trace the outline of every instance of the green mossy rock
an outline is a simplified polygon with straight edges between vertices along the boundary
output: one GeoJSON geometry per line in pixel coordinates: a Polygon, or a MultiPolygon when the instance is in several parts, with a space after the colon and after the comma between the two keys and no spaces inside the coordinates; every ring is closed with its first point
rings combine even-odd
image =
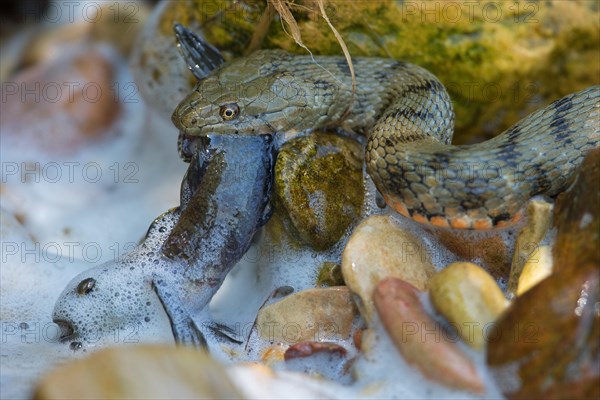
{"type": "Polygon", "coordinates": [[[327,133],[315,132],[311,135],[291,140],[283,145],[277,159],[275,170],[276,207],[287,214],[290,224],[303,242],[318,250],[324,250],[335,244],[344,234],[348,228],[358,222],[364,197],[363,177],[362,173],[363,153],[362,146],[353,140],[327,133]]]}
{"type": "Polygon", "coordinates": [[[325,286],[329,287],[334,286],[343,286],[345,285],[340,264],[333,262],[324,262],[321,266],[318,273],[317,279],[316,286],[325,286]]]}
{"type": "MultiPolygon", "coordinates": [[[[457,115],[455,143],[470,143],[494,136],[535,110],[569,93],[600,83],[600,8],[596,1],[511,1],[445,2],[374,0],[363,1],[331,0],[325,2],[325,9],[332,23],[343,37],[352,56],[369,56],[388,57],[411,62],[429,69],[440,78],[451,94],[457,115]]],[[[169,2],[161,14],[156,35],[172,37],[172,23],[176,21],[203,31],[206,39],[222,50],[227,58],[237,57],[258,48],[282,48],[295,53],[306,53],[282,27],[282,23],[277,13],[265,11],[266,0],[215,0],[210,2],[192,1],[169,2]]],[[[304,42],[313,54],[343,54],[333,33],[319,13],[314,0],[297,0],[291,10],[296,19],[304,42]]]]}

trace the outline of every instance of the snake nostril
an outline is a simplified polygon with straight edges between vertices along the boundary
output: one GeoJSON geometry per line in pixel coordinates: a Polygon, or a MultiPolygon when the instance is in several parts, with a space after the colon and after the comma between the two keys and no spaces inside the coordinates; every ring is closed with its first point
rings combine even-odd
{"type": "Polygon", "coordinates": [[[57,324],[60,330],[60,335],[59,340],[63,342],[69,340],[74,335],[75,331],[72,324],[70,322],[63,320],[53,320],[54,323],[57,324]]]}

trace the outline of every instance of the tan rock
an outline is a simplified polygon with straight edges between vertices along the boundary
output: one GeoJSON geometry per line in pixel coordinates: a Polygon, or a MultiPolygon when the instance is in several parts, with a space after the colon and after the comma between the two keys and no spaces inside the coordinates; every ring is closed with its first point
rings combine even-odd
{"type": "Polygon", "coordinates": [[[304,373],[289,371],[275,371],[263,365],[255,363],[238,363],[230,366],[226,369],[229,375],[243,393],[246,398],[253,399],[340,399],[350,397],[353,392],[345,390],[343,386],[334,384],[304,373]]]}
{"type": "Polygon", "coordinates": [[[531,255],[525,264],[519,277],[517,291],[517,295],[521,295],[552,273],[552,249],[548,246],[539,246],[531,255]]]}
{"type": "Polygon", "coordinates": [[[262,362],[266,365],[270,365],[280,361],[284,361],[284,355],[288,347],[288,346],[280,343],[276,343],[276,344],[269,346],[263,350],[261,354],[261,358],[262,362]]]}
{"type": "Polygon", "coordinates": [[[348,338],[351,334],[353,321],[358,312],[354,304],[350,290],[345,287],[329,287],[331,288],[308,289],[288,296],[283,299],[260,310],[257,317],[256,327],[261,338],[269,341],[290,344],[306,341],[319,341],[348,338]]]}
{"type": "Polygon", "coordinates": [[[114,63],[98,51],[83,50],[75,53],[63,54],[58,59],[29,68],[13,77],[13,81],[3,83],[2,90],[6,92],[6,102],[3,106],[3,117],[0,123],[0,130],[3,136],[13,141],[19,141],[38,148],[47,153],[66,153],[74,151],[81,147],[106,138],[121,112],[122,97],[115,92],[113,82],[116,72],[114,63]]]}
{"type": "Polygon", "coordinates": [[[387,277],[396,277],[404,280],[421,290],[426,290],[429,278],[435,273],[435,269],[427,252],[423,241],[401,228],[393,218],[388,216],[371,216],[356,227],[345,248],[342,257],[342,271],[346,285],[361,298],[363,304],[358,304],[362,315],[368,323],[371,319],[374,309],[372,294],[378,282],[387,277]]]}
{"type": "Polygon", "coordinates": [[[484,385],[478,374],[474,364],[457,345],[455,338],[451,337],[426,313],[419,299],[419,291],[413,286],[408,283],[396,278],[387,278],[378,284],[373,295],[375,306],[384,326],[397,348],[408,363],[418,368],[425,377],[449,387],[481,393],[484,391],[484,385]]]}
{"type": "Polygon", "coordinates": [[[505,308],[507,303],[504,295],[490,274],[480,267],[472,263],[464,262],[459,262],[451,264],[430,279],[430,298],[435,308],[451,322],[465,342],[475,349],[482,349],[486,341],[486,326],[490,325],[505,308]]]}
{"type": "Polygon", "coordinates": [[[527,261],[536,250],[540,242],[546,235],[550,226],[552,217],[553,205],[543,200],[531,200],[527,207],[527,224],[522,228],[517,237],[514,250],[507,290],[510,293],[515,293],[517,289],[519,278],[527,261]]]}
{"type": "Polygon", "coordinates": [[[219,398],[243,398],[232,382],[221,365],[205,353],[191,348],[149,345],[113,348],[100,351],[86,358],[70,362],[52,371],[42,379],[35,390],[34,399],[122,399],[126,398],[153,399],[175,398],[180,399],[219,398]]]}

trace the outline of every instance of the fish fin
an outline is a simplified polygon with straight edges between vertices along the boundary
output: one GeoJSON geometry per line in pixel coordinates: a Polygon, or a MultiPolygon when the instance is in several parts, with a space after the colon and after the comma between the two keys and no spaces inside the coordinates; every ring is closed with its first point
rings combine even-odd
{"type": "Polygon", "coordinates": [[[155,278],[152,282],[152,287],[166,312],[170,322],[174,338],[177,344],[197,347],[198,348],[208,349],[206,339],[186,310],[178,296],[172,295],[164,281],[155,278]]]}
{"type": "Polygon", "coordinates": [[[196,34],[179,23],[175,23],[173,27],[178,45],[177,46],[183,58],[194,76],[199,80],[206,78],[214,70],[218,68],[226,62],[218,49],[203,40],[196,34]]]}

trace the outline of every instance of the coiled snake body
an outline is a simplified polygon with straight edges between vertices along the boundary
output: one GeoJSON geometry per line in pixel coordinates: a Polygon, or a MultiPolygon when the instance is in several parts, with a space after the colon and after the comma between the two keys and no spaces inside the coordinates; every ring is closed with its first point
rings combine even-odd
{"type": "Polygon", "coordinates": [[[251,135],[277,133],[290,135],[310,129],[336,126],[367,135],[366,158],[367,170],[388,204],[398,212],[419,222],[464,229],[486,229],[509,224],[518,218],[519,211],[527,200],[537,194],[555,195],[564,189],[588,150],[598,147],[600,142],[600,87],[596,86],[567,96],[530,115],[497,137],[479,144],[456,146],[450,145],[453,133],[454,115],[450,98],[444,87],[434,75],[422,68],[405,62],[376,58],[357,58],[353,60],[356,76],[356,89],[353,96],[350,70],[342,57],[295,56],[279,50],[264,50],[220,67],[199,82],[196,88],[175,110],[173,121],[182,131],[180,140],[185,143],[194,137],[210,134],[251,135]]]}

